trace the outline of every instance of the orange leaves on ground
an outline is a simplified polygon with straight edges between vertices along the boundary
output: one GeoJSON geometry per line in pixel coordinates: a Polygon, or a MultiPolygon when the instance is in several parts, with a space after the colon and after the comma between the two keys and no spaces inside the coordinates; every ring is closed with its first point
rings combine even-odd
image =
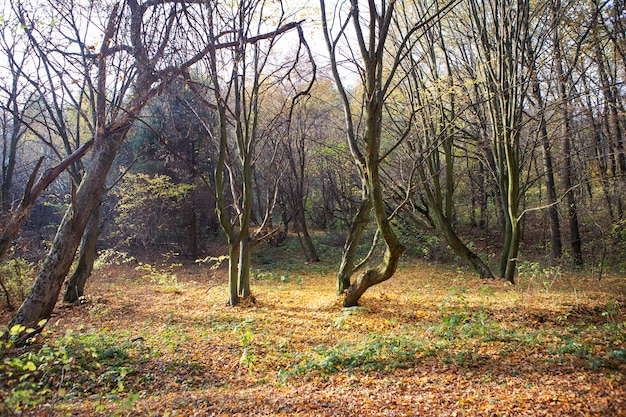
{"type": "MultiPolygon", "coordinates": [[[[58,312],[44,335],[52,344],[70,330],[78,334],[93,334],[125,350],[128,373],[122,377],[122,388],[115,392],[117,402],[107,397],[113,385],[95,384],[89,390],[82,384],[64,387],[63,396],[32,409],[43,413],[53,406],[56,414],[85,415],[118,413],[126,399],[132,415],[301,416],[565,416],[576,415],[615,416],[626,415],[625,360],[626,330],[622,311],[624,288],[623,279],[606,279],[599,284],[581,277],[564,278],[547,289],[522,279],[516,288],[494,281],[483,281],[448,270],[418,264],[401,268],[395,278],[365,294],[360,308],[342,309],[334,293],[334,273],[292,272],[274,274],[289,279],[253,281],[256,302],[233,308],[225,306],[226,278],[196,266],[178,267],[176,291],[166,291],[154,282],[146,282],[129,267],[98,271],[88,289],[88,303],[58,312]]],[[[110,361],[93,374],[97,380],[123,365],[122,360],[110,361]]]]}

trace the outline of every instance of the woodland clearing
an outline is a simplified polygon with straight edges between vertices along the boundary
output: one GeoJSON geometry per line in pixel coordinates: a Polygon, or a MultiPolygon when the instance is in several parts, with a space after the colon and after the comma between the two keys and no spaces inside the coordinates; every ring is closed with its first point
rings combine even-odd
{"type": "Polygon", "coordinates": [[[521,269],[518,286],[507,285],[499,280],[478,280],[465,271],[406,259],[393,279],[366,292],[359,307],[344,309],[335,294],[335,264],[264,265],[254,272],[254,300],[232,308],[226,305],[227,279],[224,270],[210,271],[205,265],[164,262],[158,265],[133,262],[96,269],[87,287],[87,297],[81,305],[59,305],[43,333],[29,347],[3,349],[2,379],[3,412],[9,415],[38,415],[267,416],[626,416],[626,330],[623,310],[626,288],[623,276],[604,276],[602,280],[530,264],[521,269]]]}

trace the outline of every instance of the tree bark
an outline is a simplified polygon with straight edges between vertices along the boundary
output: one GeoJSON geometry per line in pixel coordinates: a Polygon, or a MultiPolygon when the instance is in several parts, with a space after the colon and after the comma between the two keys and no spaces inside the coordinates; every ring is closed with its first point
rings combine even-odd
{"type": "Polygon", "coordinates": [[[539,132],[541,139],[544,172],[548,204],[547,208],[550,231],[551,253],[552,261],[558,261],[562,255],[562,243],[559,218],[557,203],[556,184],[554,174],[552,151],[544,115],[545,107],[544,102],[539,83],[536,79],[534,79],[532,89],[539,115],[539,132]]]}
{"type": "Polygon", "coordinates": [[[307,262],[318,262],[319,258],[314,244],[308,230],[306,219],[306,214],[304,206],[300,200],[297,204],[299,207],[295,214],[295,218],[298,229],[298,238],[302,247],[307,262]]]}
{"type": "Polygon", "coordinates": [[[79,251],[78,262],[76,269],[66,284],[63,301],[67,303],[75,303],[79,301],[84,294],[84,287],[93,270],[94,263],[96,256],[96,250],[98,238],[100,234],[100,218],[101,206],[99,203],[92,213],[82,238],[79,251]]]}
{"type": "Polygon", "coordinates": [[[232,306],[236,306],[239,302],[238,287],[238,265],[239,245],[238,244],[234,245],[228,245],[228,253],[229,257],[228,261],[229,265],[228,284],[228,305],[232,306]]]}
{"type": "Polygon", "coordinates": [[[351,278],[355,268],[357,249],[364,231],[370,219],[370,214],[372,209],[372,205],[368,193],[363,190],[361,203],[353,219],[350,224],[348,233],[342,254],[342,258],[337,277],[337,295],[341,295],[349,289],[351,285],[351,278]]]}
{"type": "Polygon", "coordinates": [[[573,190],[573,174],[571,148],[571,143],[572,133],[570,124],[571,122],[571,116],[569,108],[569,98],[567,94],[567,76],[563,67],[562,49],[561,42],[560,33],[558,29],[559,16],[561,15],[561,4],[560,0],[554,0],[552,3],[553,20],[555,24],[553,39],[553,45],[558,93],[559,102],[560,102],[559,110],[562,116],[561,133],[561,149],[563,157],[563,163],[561,173],[562,186],[567,206],[569,233],[570,255],[575,265],[579,266],[583,264],[582,248],[582,242],[579,225],[577,204],[573,190]]]}
{"type": "Polygon", "coordinates": [[[251,296],[250,279],[251,255],[252,249],[250,243],[250,236],[246,233],[240,243],[239,248],[238,278],[238,294],[243,300],[247,299],[251,296]]]}
{"type": "Polygon", "coordinates": [[[35,329],[40,328],[39,322],[43,319],[49,319],[55,305],[64,280],[69,271],[84,231],[93,211],[98,204],[102,195],[107,175],[122,141],[132,124],[131,118],[127,117],[124,123],[119,124],[114,130],[106,130],[102,136],[96,138],[93,149],[92,160],[71,204],[66,212],[47,256],[29,294],[12,320],[9,327],[16,324],[35,329]]]}

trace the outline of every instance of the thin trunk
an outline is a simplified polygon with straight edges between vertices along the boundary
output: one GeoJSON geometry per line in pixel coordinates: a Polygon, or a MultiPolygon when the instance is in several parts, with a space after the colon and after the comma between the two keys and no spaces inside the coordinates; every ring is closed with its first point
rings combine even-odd
{"type": "Polygon", "coordinates": [[[544,115],[545,106],[539,83],[536,79],[534,79],[532,89],[536,102],[536,106],[539,116],[539,132],[541,139],[545,183],[547,192],[548,207],[547,208],[550,231],[551,252],[553,261],[558,261],[562,255],[562,243],[559,218],[557,206],[556,184],[555,182],[551,144],[548,135],[547,127],[544,115]]]}
{"type": "Polygon", "coordinates": [[[229,241],[228,250],[229,259],[228,290],[229,297],[228,300],[228,305],[232,306],[236,306],[239,302],[238,285],[238,264],[239,248],[239,244],[231,244],[229,241]]]}
{"type": "Polygon", "coordinates": [[[305,208],[303,202],[304,197],[302,196],[303,192],[300,192],[300,198],[298,198],[298,209],[296,215],[296,223],[299,224],[299,228],[301,232],[298,235],[301,241],[307,261],[310,262],[318,262],[319,258],[315,246],[309,233],[308,228],[306,222],[306,215],[305,208]]]}
{"type": "MultiPolygon", "coordinates": [[[[622,175],[626,173],[626,155],[623,143],[622,130],[619,121],[619,116],[618,93],[615,87],[616,83],[609,79],[609,71],[607,71],[607,63],[605,63],[604,52],[603,48],[600,42],[597,25],[601,22],[594,22],[596,26],[594,26],[593,37],[595,57],[595,61],[601,85],[603,95],[607,109],[607,116],[608,134],[619,171],[622,175]]],[[[598,7],[597,0],[593,0],[595,7],[598,7]]],[[[600,16],[599,12],[594,15],[600,16]]]]}
{"type": "MultiPolygon", "coordinates": [[[[6,160],[6,164],[3,164],[2,177],[2,183],[0,189],[0,207],[1,213],[8,213],[11,207],[11,202],[10,193],[13,182],[16,160],[17,145],[19,140],[22,135],[21,124],[16,116],[14,116],[13,126],[11,128],[11,134],[9,140],[9,149],[3,156],[6,160]]],[[[13,113],[17,111],[14,105],[13,113]]]]}
{"type": "Polygon", "coordinates": [[[591,93],[588,86],[587,77],[583,74],[581,79],[585,87],[585,92],[584,97],[586,98],[587,104],[583,106],[583,110],[590,122],[592,131],[593,143],[597,164],[599,175],[600,173],[601,184],[607,209],[611,223],[615,222],[615,216],[613,206],[611,186],[609,178],[608,167],[608,156],[609,152],[605,147],[603,143],[601,128],[593,112],[594,106],[591,100],[591,93]]]}
{"type": "Polygon", "coordinates": [[[594,21],[593,34],[594,60],[596,65],[605,106],[606,117],[605,122],[608,141],[614,163],[613,177],[617,214],[618,219],[623,217],[622,202],[621,178],[626,174],[626,155],[623,143],[623,133],[620,125],[619,118],[618,92],[616,90],[614,81],[609,79],[610,64],[605,61],[605,54],[599,38],[599,26],[605,24],[600,20],[601,16],[597,0],[592,0],[595,10],[596,21],[594,21]]]}
{"type": "Polygon", "coordinates": [[[570,126],[571,118],[569,107],[569,99],[566,88],[567,84],[566,74],[563,65],[562,51],[560,33],[558,29],[559,16],[561,12],[561,5],[560,0],[555,0],[552,4],[553,19],[556,24],[553,37],[554,43],[554,51],[556,75],[558,96],[560,104],[559,108],[562,120],[561,127],[561,149],[563,157],[562,174],[562,186],[564,190],[567,207],[569,230],[570,255],[573,260],[575,265],[583,265],[582,248],[582,242],[578,220],[578,211],[573,188],[573,174],[571,148],[572,131],[570,126]]]}
{"type": "Polygon", "coordinates": [[[250,243],[250,236],[246,233],[240,243],[239,248],[238,280],[238,295],[243,299],[249,298],[251,294],[250,285],[251,250],[252,251],[250,243]]]}
{"type": "Polygon", "coordinates": [[[197,219],[195,203],[194,192],[191,192],[189,215],[188,236],[189,245],[192,256],[196,259],[198,255],[198,223],[197,219]]]}
{"type": "Polygon", "coordinates": [[[79,251],[78,262],[76,269],[66,284],[63,301],[69,303],[76,303],[84,294],[84,288],[86,283],[92,272],[94,263],[96,256],[96,251],[97,243],[100,232],[100,215],[101,207],[99,204],[93,211],[82,238],[79,251]]]}

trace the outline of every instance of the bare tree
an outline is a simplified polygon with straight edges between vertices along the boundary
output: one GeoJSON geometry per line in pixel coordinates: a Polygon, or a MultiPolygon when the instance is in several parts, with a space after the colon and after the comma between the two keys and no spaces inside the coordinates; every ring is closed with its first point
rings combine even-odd
{"type": "MultiPolygon", "coordinates": [[[[400,90],[406,98],[402,104],[415,127],[404,144],[406,159],[402,159],[400,170],[412,167],[413,172],[407,175],[416,177],[415,181],[420,185],[419,191],[426,206],[428,217],[422,224],[432,223],[438,234],[446,241],[453,251],[481,277],[493,279],[493,274],[487,264],[463,242],[454,227],[455,198],[455,188],[459,177],[457,163],[458,143],[463,135],[462,116],[463,104],[459,105],[458,90],[452,54],[448,51],[446,38],[451,35],[444,30],[443,24],[439,21],[424,30],[424,35],[416,45],[415,50],[421,52],[409,55],[402,64],[407,74],[406,86],[400,90]]],[[[422,14],[427,13],[430,4],[416,1],[413,9],[405,9],[404,22],[406,26],[414,14],[414,10],[422,14]]]]}
{"type": "Polygon", "coordinates": [[[69,0],[62,5],[56,1],[35,8],[24,2],[14,4],[14,10],[31,41],[41,51],[54,58],[49,61],[58,69],[74,59],[78,50],[91,51],[82,61],[81,71],[75,74],[92,89],[95,105],[93,112],[95,123],[91,158],[79,185],[73,192],[72,203],[60,225],[48,255],[28,296],[11,322],[38,330],[42,327],[40,321],[49,317],[54,307],[62,284],[69,270],[89,219],[100,201],[107,175],[122,142],[143,107],[171,81],[187,72],[189,68],[205,56],[210,48],[205,36],[207,21],[203,5],[193,1],[154,0],[140,3],[136,0],[128,0],[124,3],[103,4],[99,12],[104,17],[97,50],[93,40],[94,33],[76,32],[71,25],[63,24],[69,20],[80,22],[90,10],[81,3],[74,3],[69,0]],[[40,25],[41,14],[51,7],[62,7],[67,19],[54,25],[40,25]],[[62,41],[68,43],[61,48],[57,43],[62,41]]]}
{"type": "Polygon", "coordinates": [[[527,84],[524,61],[526,57],[527,38],[529,34],[529,3],[525,0],[500,1],[480,0],[472,0],[470,4],[476,46],[481,58],[481,68],[489,113],[491,132],[491,141],[496,164],[495,173],[500,191],[504,220],[504,235],[502,252],[500,260],[500,275],[510,282],[514,282],[520,239],[520,220],[523,213],[520,206],[523,188],[521,184],[521,150],[520,143],[522,120],[527,84]]]}
{"type": "Polygon", "coordinates": [[[23,38],[16,29],[17,22],[6,19],[0,23],[0,51],[7,61],[2,67],[2,71],[6,75],[0,88],[2,96],[1,109],[2,124],[0,133],[2,137],[2,171],[0,181],[0,212],[4,214],[9,212],[13,203],[12,190],[17,158],[18,145],[26,130],[24,123],[24,117],[33,104],[33,97],[32,90],[28,89],[26,68],[30,55],[27,43],[23,43],[23,38]]]}
{"type": "Polygon", "coordinates": [[[449,8],[452,2],[432,11],[427,17],[407,27],[396,23],[396,1],[380,2],[370,1],[362,3],[355,0],[339,3],[331,16],[327,13],[325,0],[320,0],[323,30],[330,57],[330,63],[340,97],[344,107],[347,139],[351,153],[361,178],[361,202],[350,226],[338,275],[337,290],[339,294],[345,294],[344,306],[354,306],[367,289],[392,277],[397,268],[399,259],[404,249],[392,227],[381,176],[381,166],[388,156],[408,134],[409,127],[402,129],[405,133],[389,143],[383,143],[383,128],[386,108],[397,85],[400,63],[411,53],[412,45],[421,28],[430,24],[449,8]],[[376,223],[377,235],[381,237],[385,248],[381,259],[376,265],[365,267],[365,263],[356,264],[356,250],[372,213],[376,223]],[[340,47],[344,49],[361,89],[361,101],[351,99],[351,93],[341,72],[340,47]],[[362,7],[365,13],[361,14],[362,7]]]}
{"type": "MultiPolygon", "coordinates": [[[[303,59],[312,63],[303,35],[300,22],[289,22],[291,16],[280,2],[274,5],[273,30],[267,31],[267,8],[271,6],[264,0],[245,0],[236,3],[233,8],[220,4],[210,5],[210,14],[214,25],[209,32],[209,44],[213,46],[208,57],[208,66],[219,122],[216,138],[218,151],[215,173],[215,193],[219,222],[227,237],[229,258],[229,305],[236,305],[240,298],[250,298],[250,257],[252,249],[267,233],[266,228],[276,202],[279,178],[274,176],[267,193],[267,202],[259,227],[253,232],[250,227],[255,192],[253,186],[255,164],[260,151],[278,158],[278,139],[272,132],[277,115],[266,111],[263,100],[274,86],[295,77],[299,78],[297,70],[303,59]],[[299,45],[294,55],[279,63],[275,49],[281,38],[294,33],[299,45]]],[[[294,92],[293,100],[301,94],[294,92]]]]}

